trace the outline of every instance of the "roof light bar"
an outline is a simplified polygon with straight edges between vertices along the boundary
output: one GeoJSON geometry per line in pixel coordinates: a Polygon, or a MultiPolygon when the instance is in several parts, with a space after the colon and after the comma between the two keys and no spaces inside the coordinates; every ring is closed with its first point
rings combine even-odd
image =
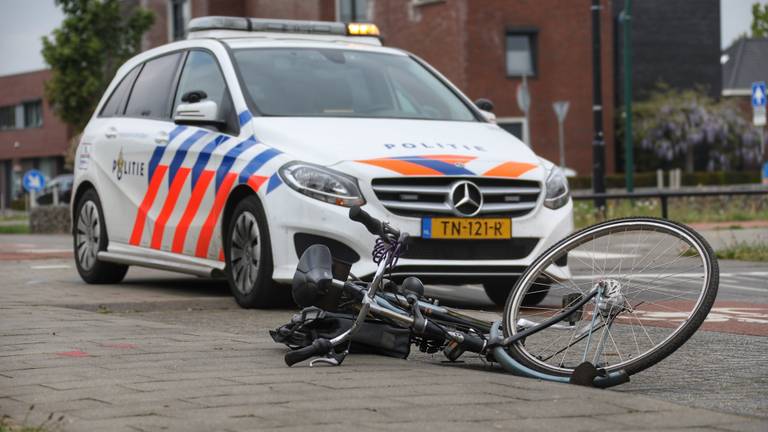
{"type": "Polygon", "coordinates": [[[194,32],[212,30],[233,30],[238,31],[292,33],[337,35],[342,36],[379,36],[379,31],[375,24],[363,23],[351,23],[347,25],[341,22],[319,21],[291,20],[237,17],[213,16],[193,18],[189,24],[189,32],[194,32]]]}
{"type": "Polygon", "coordinates": [[[347,26],[347,30],[349,35],[363,36],[379,36],[380,34],[378,27],[374,24],[368,23],[349,23],[347,26]]]}

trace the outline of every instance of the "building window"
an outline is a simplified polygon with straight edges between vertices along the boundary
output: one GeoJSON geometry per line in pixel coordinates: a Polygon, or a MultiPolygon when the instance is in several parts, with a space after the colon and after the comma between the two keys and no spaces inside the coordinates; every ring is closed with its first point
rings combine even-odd
{"type": "Polygon", "coordinates": [[[528,76],[532,76],[536,75],[536,32],[532,30],[527,30],[523,31],[508,31],[506,35],[506,71],[508,77],[528,76]]]}
{"type": "Polygon", "coordinates": [[[188,0],[169,0],[169,38],[173,41],[184,39],[186,36],[188,23],[191,15],[190,4],[188,0]]]}
{"type": "Polygon", "coordinates": [[[528,126],[525,117],[501,117],[496,120],[497,125],[509,133],[513,135],[525,143],[528,143],[528,126]]]}
{"type": "Polygon", "coordinates": [[[6,106],[4,107],[0,107],[0,130],[12,129],[16,128],[16,106],[6,106]]]}
{"type": "Polygon", "coordinates": [[[371,21],[372,17],[370,12],[370,8],[372,5],[372,0],[337,0],[337,20],[343,22],[366,22],[371,21]]]}
{"type": "Polygon", "coordinates": [[[38,100],[38,101],[27,102],[23,104],[24,118],[24,127],[27,128],[41,127],[43,119],[42,118],[42,101],[38,100]]]}
{"type": "Polygon", "coordinates": [[[0,107],[0,130],[18,129],[40,127],[42,126],[42,100],[37,100],[15,105],[0,107]]]}

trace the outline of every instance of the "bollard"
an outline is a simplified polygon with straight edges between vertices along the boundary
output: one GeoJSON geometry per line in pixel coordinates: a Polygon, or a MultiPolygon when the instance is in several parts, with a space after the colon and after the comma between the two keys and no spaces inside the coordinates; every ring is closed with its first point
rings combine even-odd
{"type": "Polygon", "coordinates": [[[52,190],[52,203],[54,206],[58,206],[59,204],[58,185],[54,184],[52,190]]]}

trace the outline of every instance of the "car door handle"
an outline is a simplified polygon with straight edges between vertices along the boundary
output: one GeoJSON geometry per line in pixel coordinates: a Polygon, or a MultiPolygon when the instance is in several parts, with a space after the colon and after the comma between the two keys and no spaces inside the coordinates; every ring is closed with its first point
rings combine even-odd
{"type": "Polygon", "coordinates": [[[116,138],[118,134],[117,129],[113,127],[109,127],[105,133],[105,137],[111,139],[116,138]]]}
{"type": "Polygon", "coordinates": [[[168,142],[168,133],[166,132],[159,132],[155,138],[155,142],[158,144],[167,144],[168,142]]]}

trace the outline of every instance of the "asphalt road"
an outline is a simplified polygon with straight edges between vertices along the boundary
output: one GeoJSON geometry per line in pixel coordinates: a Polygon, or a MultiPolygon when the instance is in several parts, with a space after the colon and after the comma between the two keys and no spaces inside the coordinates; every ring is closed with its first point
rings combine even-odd
{"type": "MultiPolygon", "coordinates": [[[[621,387],[619,391],[650,396],[690,406],[768,417],[768,362],[764,361],[768,353],[768,264],[721,261],[721,282],[716,304],[708,319],[708,331],[699,331],[686,345],[660,364],[633,377],[632,382],[621,387]]],[[[99,306],[88,301],[88,286],[82,285],[83,294],[68,299],[71,307],[104,312],[111,312],[144,320],[186,325],[191,328],[247,334],[254,331],[253,323],[261,312],[241,310],[230,300],[225,283],[143,269],[132,269],[123,285],[101,288],[116,291],[111,296],[114,300],[99,306]]],[[[0,261],[7,261],[15,256],[24,260],[17,267],[31,290],[44,287],[55,292],[56,283],[76,288],[81,284],[69,259],[60,258],[69,254],[69,238],[65,236],[0,236],[0,261]]],[[[439,298],[441,303],[465,308],[501,312],[485,296],[481,286],[427,286],[427,294],[439,298]]],[[[269,311],[276,325],[289,320],[292,312],[269,311]]],[[[440,364],[442,358],[416,354],[428,361],[440,364]]],[[[687,283],[684,277],[679,283],[687,283]]]]}

